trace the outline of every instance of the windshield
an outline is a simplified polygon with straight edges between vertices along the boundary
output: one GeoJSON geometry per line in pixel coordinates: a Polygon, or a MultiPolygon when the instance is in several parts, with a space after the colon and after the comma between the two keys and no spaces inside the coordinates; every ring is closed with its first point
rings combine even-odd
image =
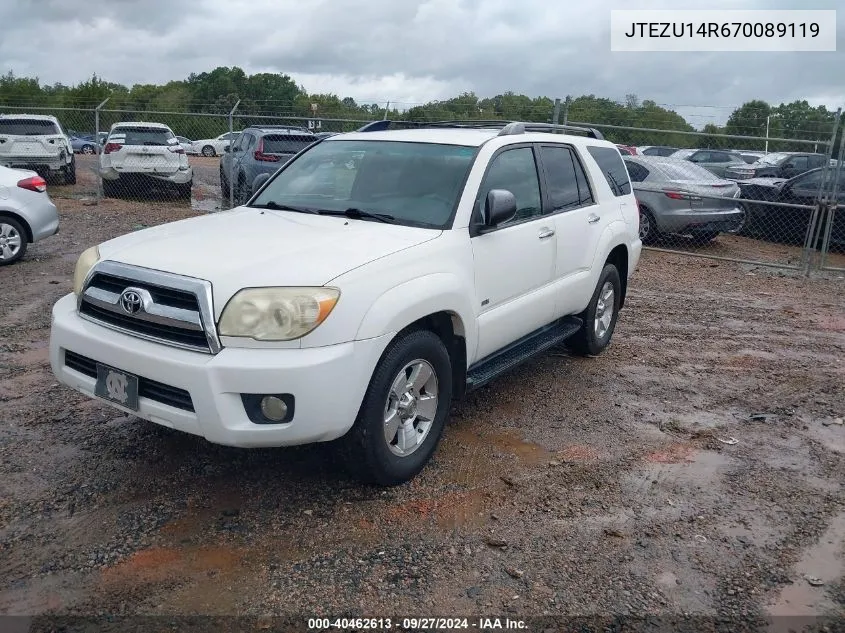
{"type": "Polygon", "coordinates": [[[340,212],[351,208],[394,216],[396,223],[435,228],[447,228],[478,148],[454,145],[408,142],[337,140],[318,144],[282,169],[250,205],[263,206],[269,203],[340,212]]]}
{"type": "Polygon", "coordinates": [[[44,120],[10,119],[0,119],[0,134],[7,135],[37,136],[42,135],[52,135],[60,133],[58,127],[52,121],[44,120]]]}
{"type": "Polygon", "coordinates": [[[771,153],[757,160],[757,164],[772,165],[777,164],[788,157],[790,154],[782,153],[771,153]]]}
{"type": "Polygon", "coordinates": [[[164,146],[175,142],[175,136],[168,130],[162,128],[150,127],[120,127],[114,129],[111,134],[111,138],[117,140],[121,138],[125,138],[124,145],[164,146]]]}

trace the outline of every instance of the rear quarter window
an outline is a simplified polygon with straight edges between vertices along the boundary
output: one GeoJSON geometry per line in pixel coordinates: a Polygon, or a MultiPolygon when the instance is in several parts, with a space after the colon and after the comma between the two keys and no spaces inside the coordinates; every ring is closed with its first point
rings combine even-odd
{"type": "Polygon", "coordinates": [[[602,173],[615,196],[621,196],[630,194],[632,190],[627,170],[619,152],[614,148],[595,146],[588,146],[587,150],[598,165],[602,173]]]}

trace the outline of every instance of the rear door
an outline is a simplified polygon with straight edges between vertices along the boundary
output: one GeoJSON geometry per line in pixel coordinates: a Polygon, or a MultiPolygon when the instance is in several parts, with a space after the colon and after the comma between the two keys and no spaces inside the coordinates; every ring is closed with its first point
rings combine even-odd
{"type": "Polygon", "coordinates": [[[180,159],[184,157],[184,151],[173,133],[165,128],[141,126],[118,126],[113,130],[108,139],[107,148],[111,167],[120,172],[130,173],[169,174],[177,172],[180,166],[180,159]]]}
{"type": "Polygon", "coordinates": [[[60,129],[52,121],[40,119],[6,118],[0,117],[0,160],[18,158],[25,160],[31,160],[57,158],[65,146],[66,140],[60,129]]]}

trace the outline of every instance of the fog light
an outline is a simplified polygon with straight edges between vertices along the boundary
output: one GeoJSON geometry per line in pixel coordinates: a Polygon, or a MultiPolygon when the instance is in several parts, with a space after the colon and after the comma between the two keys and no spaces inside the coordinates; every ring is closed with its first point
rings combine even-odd
{"type": "Polygon", "coordinates": [[[268,419],[277,422],[285,419],[288,413],[288,408],[286,403],[280,398],[276,396],[266,396],[262,398],[260,405],[261,413],[268,419]]]}

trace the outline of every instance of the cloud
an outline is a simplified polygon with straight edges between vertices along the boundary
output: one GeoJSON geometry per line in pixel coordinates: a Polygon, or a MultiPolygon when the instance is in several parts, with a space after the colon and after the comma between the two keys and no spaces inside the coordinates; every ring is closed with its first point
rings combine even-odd
{"type": "MultiPolygon", "coordinates": [[[[104,79],[125,84],[165,82],[219,66],[240,66],[248,72],[286,72],[312,92],[330,92],[368,102],[404,102],[410,105],[470,91],[486,97],[510,90],[534,96],[560,97],[590,94],[622,100],[629,93],[675,107],[698,127],[709,121],[723,122],[735,106],[756,97],[775,103],[802,99],[836,108],[843,99],[840,79],[844,53],[611,53],[609,41],[610,9],[632,7],[616,1],[565,2],[536,0],[314,0],[308,3],[280,0],[5,0],[0,5],[0,24],[4,25],[0,57],[17,75],[37,76],[45,83],[73,84],[96,73],[104,79]]],[[[794,2],[712,0],[707,8],[794,8],[794,2]]],[[[636,8],[700,8],[699,2],[638,2],[636,8]]],[[[810,8],[837,8],[845,12],[845,0],[819,0],[810,8]]],[[[845,42],[845,28],[838,28],[838,41],[845,42]]]]}

